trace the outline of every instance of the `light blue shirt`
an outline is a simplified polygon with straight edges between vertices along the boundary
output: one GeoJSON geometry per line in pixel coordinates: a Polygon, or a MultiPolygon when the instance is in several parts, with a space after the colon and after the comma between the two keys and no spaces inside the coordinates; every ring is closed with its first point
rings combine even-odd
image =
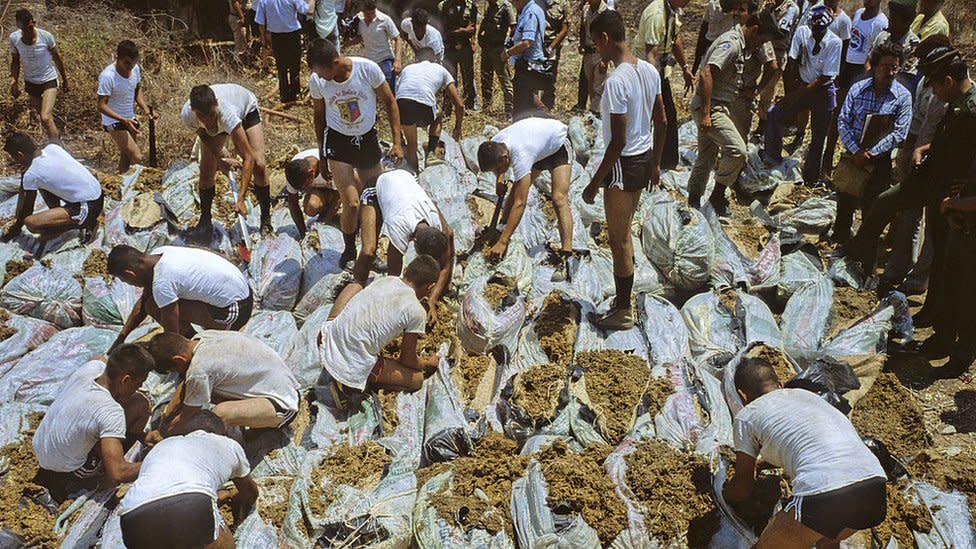
{"type": "Polygon", "coordinates": [[[268,32],[277,34],[288,33],[300,30],[301,26],[297,16],[308,12],[308,4],[303,0],[261,0],[256,7],[255,22],[259,25],[264,25],[268,32]]]}
{"type": "Polygon", "coordinates": [[[514,43],[529,40],[531,44],[528,50],[510,60],[513,64],[518,59],[529,61],[540,61],[546,58],[543,52],[543,38],[546,26],[545,19],[545,14],[541,6],[534,1],[530,0],[518,15],[514,35],[514,43]]]}
{"type": "Polygon", "coordinates": [[[327,38],[335,31],[337,23],[337,17],[335,0],[316,0],[316,7],[313,19],[315,26],[317,35],[321,38],[327,38]]]}

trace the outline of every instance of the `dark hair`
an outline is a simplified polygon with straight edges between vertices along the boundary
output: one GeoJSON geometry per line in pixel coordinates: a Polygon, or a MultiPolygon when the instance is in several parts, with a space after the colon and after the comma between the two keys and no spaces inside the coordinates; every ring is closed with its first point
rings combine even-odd
{"type": "Polygon", "coordinates": [[[110,353],[107,360],[105,370],[111,380],[126,374],[137,378],[146,376],[155,366],[154,359],[144,346],[139,344],[129,343],[120,346],[110,353]]]}
{"type": "Polygon", "coordinates": [[[429,14],[425,8],[420,7],[415,9],[412,14],[412,23],[414,24],[414,28],[416,31],[416,25],[418,24],[425,27],[429,22],[429,14]]]}
{"type": "Polygon", "coordinates": [[[507,146],[502,143],[488,140],[482,143],[479,147],[477,156],[479,168],[481,172],[488,172],[494,170],[498,165],[507,150],[507,146]]]}
{"type": "Polygon", "coordinates": [[[375,10],[377,7],[375,0],[362,0],[362,11],[375,10]]]}
{"type": "Polygon", "coordinates": [[[317,38],[310,45],[307,55],[307,63],[313,71],[315,67],[324,66],[330,66],[339,56],[338,51],[333,43],[325,39],[317,38]]]}
{"type": "Polygon", "coordinates": [[[417,50],[415,54],[415,59],[418,63],[422,61],[437,62],[438,61],[437,57],[433,49],[426,47],[417,50]]]}
{"type": "Polygon", "coordinates": [[[936,34],[923,39],[916,48],[914,55],[921,60],[928,56],[930,52],[931,52],[937,48],[943,47],[948,48],[952,44],[948,36],[941,34],[936,34]]]}
{"type": "Polygon", "coordinates": [[[15,16],[16,25],[19,27],[25,26],[34,19],[32,13],[28,10],[23,8],[16,11],[15,16]]]}
{"type": "Polygon", "coordinates": [[[899,61],[899,63],[903,62],[905,53],[903,48],[898,44],[888,40],[873,48],[870,55],[870,64],[875,67],[885,57],[896,57],[899,61]]]}
{"type": "Polygon", "coordinates": [[[177,432],[170,433],[173,435],[186,435],[199,430],[210,433],[225,436],[227,431],[224,421],[211,410],[199,410],[189,418],[181,429],[177,432]]]}
{"type": "Polygon", "coordinates": [[[215,93],[209,85],[197,85],[192,88],[189,95],[189,101],[191,109],[206,115],[211,113],[218,103],[215,93]]]}
{"type": "Polygon", "coordinates": [[[4,147],[4,151],[12,155],[16,153],[21,153],[28,158],[32,158],[36,152],[37,146],[29,135],[21,132],[18,132],[8,135],[4,147]]]}
{"type": "Polygon", "coordinates": [[[742,5],[743,4],[747,4],[749,0],[720,0],[720,6],[722,11],[727,13],[733,9],[742,5]]]}
{"type": "Polygon", "coordinates": [[[622,42],[626,40],[626,26],[620,13],[612,9],[608,9],[596,15],[589,25],[589,32],[592,34],[606,34],[611,41],[616,42],[622,42]]]}
{"type": "Polygon", "coordinates": [[[306,158],[298,158],[288,161],[285,165],[284,170],[287,183],[292,187],[296,189],[300,189],[306,184],[308,176],[309,163],[306,158]]]}
{"type": "Polygon", "coordinates": [[[137,60],[139,57],[139,50],[135,43],[129,40],[124,40],[118,43],[116,51],[116,57],[137,60]]]}
{"type": "Polygon", "coordinates": [[[440,230],[429,226],[425,226],[416,230],[414,239],[416,250],[419,255],[428,255],[437,258],[441,257],[447,251],[449,244],[449,240],[446,234],[440,230]]]}
{"type": "Polygon", "coordinates": [[[131,267],[141,259],[143,258],[144,254],[130,245],[115,245],[108,255],[107,266],[109,273],[116,277],[123,274],[125,270],[131,267]]]}
{"type": "Polygon", "coordinates": [[[762,395],[767,385],[779,382],[776,373],[772,365],[766,360],[762,358],[757,357],[753,358],[745,358],[739,363],[734,376],[734,381],[735,387],[746,395],[748,400],[752,400],[762,395]]]}
{"type": "Polygon", "coordinates": [[[915,14],[915,9],[910,6],[889,2],[888,6],[889,10],[889,17],[898,17],[909,22],[913,21],[915,14]]]}
{"type": "Polygon", "coordinates": [[[952,77],[955,82],[959,82],[969,77],[969,68],[964,58],[957,56],[957,57],[929,75],[929,79],[943,79],[947,76],[952,77]]]}
{"type": "Polygon", "coordinates": [[[190,341],[180,334],[171,332],[164,332],[154,336],[148,343],[146,347],[152,356],[155,363],[155,370],[159,373],[164,375],[170,372],[173,365],[172,357],[183,352],[190,341]]]}
{"type": "Polygon", "coordinates": [[[440,266],[437,260],[429,255],[419,255],[407,266],[404,272],[404,277],[416,286],[424,286],[436,282],[439,277],[440,266]]]}

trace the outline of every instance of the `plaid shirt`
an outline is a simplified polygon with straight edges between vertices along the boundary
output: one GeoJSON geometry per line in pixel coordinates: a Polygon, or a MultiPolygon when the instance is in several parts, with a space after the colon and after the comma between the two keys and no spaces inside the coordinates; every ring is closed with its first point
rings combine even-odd
{"type": "Polygon", "coordinates": [[[894,115],[894,129],[868,151],[874,157],[890,152],[907,137],[912,117],[912,95],[901,84],[894,82],[889,89],[878,95],[874,93],[873,78],[867,78],[853,84],[841,110],[838,122],[839,133],[846,148],[852,155],[861,149],[860,142],[866,119],[869,114],[877,114],[894,115]]]}

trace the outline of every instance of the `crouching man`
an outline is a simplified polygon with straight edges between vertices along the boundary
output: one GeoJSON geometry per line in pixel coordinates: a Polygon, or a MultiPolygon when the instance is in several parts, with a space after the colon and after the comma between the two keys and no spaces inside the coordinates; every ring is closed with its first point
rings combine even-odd
{"type": "Polygon", "coordinates": [[[249,335],[228,331],[211,330],[202,332],[192,339],[173,333],[157,334],[148,344],[149,353],[154,357],[157,372],[163,374],[174,372],[180,375],[183,380],[165,411],[160,429],[147,434],[147,442],[153,443],[170,434],[182,432],[186,423],[205,407],[210,407],[227,427],[282,428],[290,424],[297,413],[300,401],[299,384],[291,371],[276,352],[260,340],[249,335]]]}
{"type": "Polygon", "coordinates": [[[128,463],[123,456],[128,443],[141,439],[150,414],[149,400],[137,392],[154,366],[153,359],[143,347],[133,344],[119,346],[105,361],[93,360],[82,366],[67,380],[37,428],[32,444],[40,469],[35,481],[49,489],[53,499],[60,502],[80,490],[94,487],[105,477],[112,483],[131,482],[140,472],[140,463],[128,463]]]}
{"type": "Polygon", "coordinates": [[[765,461],[783,468],[787,477],[792,479],[793,497],[764,530],[755,548],[781,549],[835,548],[858,530],[871,528],[881,523],[886,515],[886,475],[878,460],[863,443],[848,418],[814,393],[801,389],[782,389],[771,364],[761,359],[747,359],[739,366],[734,378],[737,393],[746,405],[734,419],[733,432],[736,453],[735,476],[724,486],[723,497],[733,503],[749,499],[756,477],[756,460],[761,454],[765,461]]]}
{"type": "Polygon", "coordinates": [[[316,149],[309,149],[296,154],[285,166],[285,172],[288,209],[292,219],[298,229],[300,238],[304,239],[307,232],[306,216],[317,216],[320,223],[331,223],[337,216],[340,203],[340,197],[334,183],[327,176],[323,176],[320,163],[320,151],[316,149]]]}
{"type": "Polygon", "coordinates": [[[145,549],[193,548],[222,549],[235,547],[233,536],[227,527],[220,522],[217,503],[230,502],[235,518],[242,518],[257,499],[259,488],[250,475],[250,468],[243,447],[227,436],[223,422],[212,412],[202,411],[186,424],[184,432],[158,443],[147,456],[138,478],[129,488],[119,507],[122,536],[126,547],[145,549]],[[228,480],[235,486],[231,489],[220,489],[228,480]]]}
{"type": "Polygon", "coordinates": [[[382,278],[365,287],[356,281],[346,286],[335,301],[329,318],[324,325],[318,339],[319,355],[323,370],[323,381],[329,376],[333,381],[330,386],[336,404],[343,405],[346,390],[360,391],[375,389],[412,392],[420,388],[424,379],[437,370],[438,356],[418,356],[417,349],[418,336],[426,331],[426,314],[419,300],[427,296],[438,279],[439,264],[432,256],[420,255],[407,266],[403,276],[382,278]],[[403,335],[397,359],[384,358],[380,354],[389,343],[403,335]]]}

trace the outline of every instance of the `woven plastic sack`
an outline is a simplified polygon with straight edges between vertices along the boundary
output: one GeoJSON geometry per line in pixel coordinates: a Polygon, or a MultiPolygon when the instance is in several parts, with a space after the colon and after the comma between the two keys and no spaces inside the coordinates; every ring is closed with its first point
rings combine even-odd
{"type": "Polygon", "coordinates": [[[81,324],[82,292],[81,284],[67,271],[35,265],[30,268],[7,283],[0,294],[0,304],[11,311],[52,323],[61,328],[66,328],[81,324]]]}
{"type": "Polygon", "coordinates": [[[282,234],[270,239],[262,241],[254,247],[248,269],[254,294],[255,306],[265,310],[279,310],[290,311],[295,305],[301,285],[303,258],[300,244],[290,236],[282,234]]]}
{"type": "Polygon", "coordinates": [[[458,322],[458,331],[463,347],[470,353],[481,354],[498,345],[504,345],[512,352],[526,314],[526,306],[523,298],[516,291],[507,298],[495,310],[482,294],[490,278],[486,276],[475,280],[464,294],[458,322]]]}
{"type": "Polygon", "coordinates": [[[289,355],[295,343],[295,339],[298,333],[298,328],[292,314],[286,311],[256,311],[243,329],[243,332],[259,339],[277,352],[279,356],[284,357],[289,355]]]}
{"type": "Polygon", "coordinates": [[[118,279],[108,280],[101,276],[85,278],[82,296],[82,315],[85,324],[103,328],[122,326],[133,308],[141,298],[142,289],[125,283],[118,279]]]}
{"type": "Polygon", "coordinates": [[[0,342],[0,378],[15,364],[18,359],[38,347],[58,332],[58,328],[53,324],[33,318],[12,314],[6,322],[7,327],[17,331],[12,336],[0,342]]]}
{"type": "Polygon", "coordinates": [[[672,285],[680,289],[696,289],[708,282],[715,258],[715,248],[714,237],[702,213],[669,198],[666,194],[659,193],[652,196],[643,224],[642,237],[644,251],[649,259],[665,276],[672,285]]]}

